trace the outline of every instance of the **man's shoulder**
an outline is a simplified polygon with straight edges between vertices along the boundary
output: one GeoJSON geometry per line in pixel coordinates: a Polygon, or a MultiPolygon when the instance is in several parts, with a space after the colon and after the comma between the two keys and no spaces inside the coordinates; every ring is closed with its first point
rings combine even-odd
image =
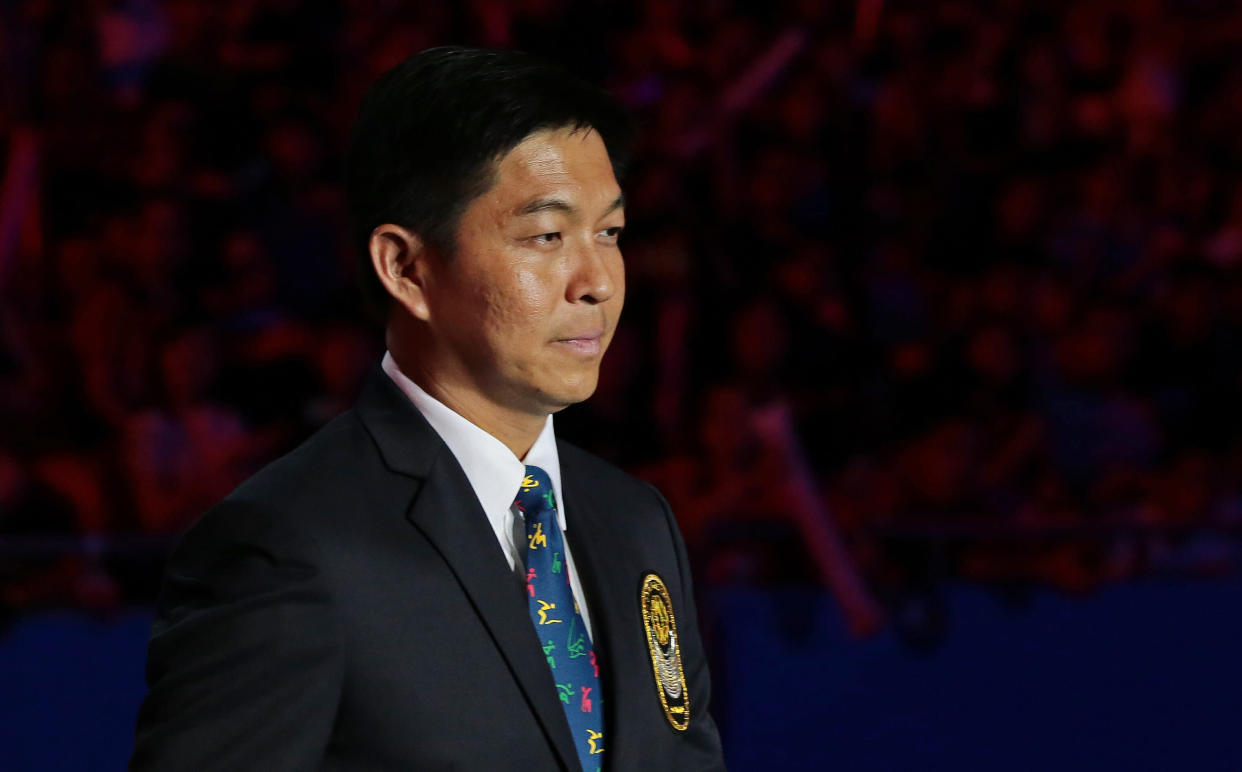
{"type": "Polygon", "coordinates": [[[238,539],[265,542],[294,533],[309,535],[334,520],[333,515],[349,505],[351,498],[385,472],[373,439],[352,408],[334,418],[294,448],[257,471],[197,520],[182,540],[195,542],[238,539]]]}
{"type": "Polygon", "coordinates": [[[354,409],[349,409],[330,421],[288,452],[263,467],[234,490],[225,500],[263,503],[279,508],[288,505],[296,507],[300,503],[318,498],[330,491],[340,490],[343,483],[353,486],[359,484],[358,476],[365,467],[380,464],[374,442],[354,409]]]}
{"type": "Polygon", "coordinates": [[[566,485],[580,491],[586,491],[604,500],[649,501],[654,505],[665,507],[663,497],[653,485],[628,473],[612,463],[567,441],[558,439],[558,449],[563,477],[566,485]]]}

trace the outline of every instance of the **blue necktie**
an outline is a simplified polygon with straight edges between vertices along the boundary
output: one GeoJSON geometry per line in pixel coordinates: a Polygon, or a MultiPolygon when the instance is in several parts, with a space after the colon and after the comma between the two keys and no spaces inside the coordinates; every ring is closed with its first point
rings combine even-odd
{"type": "Polygon", "coordinates": [[[529,466],[514,504],[524,517],[527,541],[526,558],[526,585],[531,618],[553,676],[584,772],[597,772],[603,765],[604,751],[602,698],[599,687],[599,671],[592,645],[573,597],[565,564],[565,551],[557,514],[556,498],[548,474],[538,466],[529,466]]]}

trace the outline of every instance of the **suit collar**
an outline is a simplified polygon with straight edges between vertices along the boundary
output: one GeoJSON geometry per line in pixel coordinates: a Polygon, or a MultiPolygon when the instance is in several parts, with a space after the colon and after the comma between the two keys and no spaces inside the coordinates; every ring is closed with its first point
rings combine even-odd
{"type": "Polygon", "coordinates": [[[371,370],[360,394],[356,407],[359,417],[374,440],[385,465],[389,470],[403,475],[420,479],[426,478],[436,458],[445,448],[444,443],[414,406],[377,364],[371,370]]]}
{"type": "MultiPolygon", "coordinates": [[[[559,501],[563,499],[558,453],[552,415],[547,416],[542,430],[524,459],[518,459],[503,442],[438,400],[407,376],[396,363],[390,352],[386,352],[380,368],[408,399],[431,426],[452,453],[462,468],[500,540],[505,541],[513,520],[509,508],[524,477],[526,464],[538,466],[548,473],[559,501]]],[[[563,509],[557,512],[561,528],[566,526],[563,509]]]]}
{"type": "Polygon", "coordinates": [[[422,481],[405,517],[439,552],[469,598],[514,675],[551,744],[567,768],[576,768],[577,755],[552,676],[530,620],[527,602],[517,576],[509,570],[508,563],[464,472],[441,439],[390,378],[377,365],[370,375],[357,404],[357,412],[374,439],[386,466],[393,472],[422,481]]]}

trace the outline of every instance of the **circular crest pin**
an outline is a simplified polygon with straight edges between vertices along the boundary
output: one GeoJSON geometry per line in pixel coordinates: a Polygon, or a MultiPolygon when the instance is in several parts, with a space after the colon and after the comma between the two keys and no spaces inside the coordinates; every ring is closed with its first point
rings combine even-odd
{"type": "Polygon", "coordinates": [[[640,591],[640,603],[657,691],[667,719],[676,731],[685,731],[690,723],[689,701],[680,653],[675,617],[670,596],[664,583],[656,573],[648,573],[643,578],[640,591]]]}

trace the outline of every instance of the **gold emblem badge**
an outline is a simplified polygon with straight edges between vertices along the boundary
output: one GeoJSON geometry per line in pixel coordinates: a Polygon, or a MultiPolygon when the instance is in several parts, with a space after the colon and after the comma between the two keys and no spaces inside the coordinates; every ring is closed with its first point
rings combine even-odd
{"type": "Polygon", "coordinates": [[[670,596],[665,585],[658,575],[649,572],[643,579],[640,592],[640,603],[657,691],[667,719],[674,729],[681,731],[687,730],[690,718],[688,693],[682,666],[675,618],[670,596]]]}

